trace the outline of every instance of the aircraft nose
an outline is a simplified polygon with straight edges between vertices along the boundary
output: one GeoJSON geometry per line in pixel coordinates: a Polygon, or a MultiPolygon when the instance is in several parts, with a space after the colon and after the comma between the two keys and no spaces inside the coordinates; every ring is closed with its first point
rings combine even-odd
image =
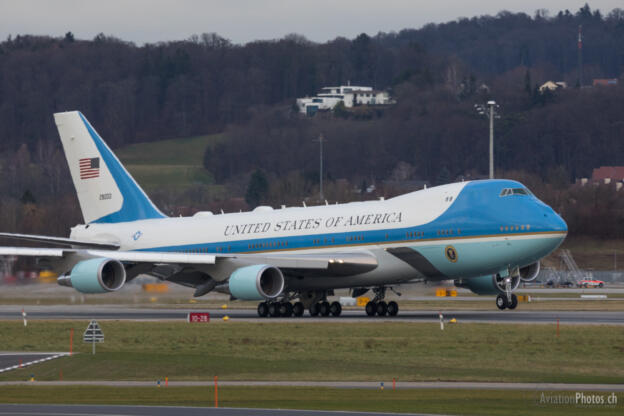
{"type": "Polygon", "coordinates": [[[552,231],[559,232],[563,232],[567,233],[568,229],[567,224],[564,219],[553,210],[548,216],[547,227],[552,231]]]}

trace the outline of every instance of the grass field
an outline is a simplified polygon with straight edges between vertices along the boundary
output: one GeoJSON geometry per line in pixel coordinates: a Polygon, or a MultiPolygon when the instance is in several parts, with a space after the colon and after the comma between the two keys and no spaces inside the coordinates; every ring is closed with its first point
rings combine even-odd
{"type": "Polygon", "coordinates": [[[206,148],[213,145],[223,138],[221,134],[182,138],[146,143],[139,143],[116,149],[116,154],[139,183],[147,190],[167,188],[184,189],[197,184],[206,185],[213,184],[213,179],[210,173],[203,168],[203,158],[206,148]]]}
{"type": "MultiPolygon", "coordinates": [[[[621,383],[623,378],[624,328],[613,326],[562,326],[559,338],[555,337],[555,325],[456,324],[441,332],[437,323],[299,323],[273,324],[233,322],[215,322],[207,324],[101,321],[107,342],[98,346],[96,356],[90,354],[90,344],[83,344],[80,339],[87,322],[34,321],[24,328],[21,322],[2,321],[0,325],[0,344],[5,351],[68,351],[70,328],[75,328],[76,349],[80,354],[47,362],[30,368],[38,380],[57,380],[62,369],[65,380],[158,380],[167,376],[171,380],[210,380],[215,375],[224,380],[248,380],[377,381],[395,378],[405,381],[438,380],[603,383],[621,383]]],[[[0,374],[0,380],[25,380],[27,373],[16,371],[0,374]]]]}
{"type": "MultiPolygon", "coordinates": [[[[524,414],[551,415],[620,415],[624,407],[621,403],[615,406],[597,406],[557,405],[540,403],[542,392],[530,391],[468,390],[429,390],[389,389],[383,390],[342,389],[292,387],[219,387],[219,407],[241,407],[359,411],[380,412],[413,412],[467,415],[520,415],[524,414]]],[[[214,406],[214,387],[123,387],[29,386],[3,386],[0,390],[0,402],[4,403],[89,404],[184,406],[214,406]]],[[[574,392],[543,392],[547,395],[574,395],[574,392]]],[[[619,394],[618,401],[624,401],[624,395],[619,394]]],[[[607,397],[606,392],[596,393],[607,397]]]]}

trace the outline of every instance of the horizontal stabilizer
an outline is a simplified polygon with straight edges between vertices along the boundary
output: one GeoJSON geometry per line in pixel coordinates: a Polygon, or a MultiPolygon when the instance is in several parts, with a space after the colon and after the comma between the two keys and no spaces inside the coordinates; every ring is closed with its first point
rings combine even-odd
{"type": "Polygon", "coordinates": [[[69,238],[55,237],[36,235],[5,233],[0,233],[0,237],[44,243],[64,245],[83,248],[87,248],[115,250],[119,248],[119,244],[99,242],[94,242],[74,240],[69,238]]]}

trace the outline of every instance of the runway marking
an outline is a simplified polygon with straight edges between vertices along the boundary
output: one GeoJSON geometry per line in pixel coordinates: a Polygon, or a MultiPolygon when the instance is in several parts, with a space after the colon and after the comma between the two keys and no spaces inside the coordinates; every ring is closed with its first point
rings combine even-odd
{"type": "MultiPolygon", "coordinates": [[[[33,365],[59,358],[65,356],[69,356],[69,353],[64,352],[60,353],[52,353],[53,355],[44,358],[26,362],[21,364],[19,364],[12,366],[0,369],[0,373],[6,372],[33,365]]],[[[44,355],[49,354],[44,352],[40,353],[23,353],[14,352],[10,353],[0,353],[0,356],[5,355],[14,356],[18,356],[23,355],[21,356],[38,355],[44,355]]]]}

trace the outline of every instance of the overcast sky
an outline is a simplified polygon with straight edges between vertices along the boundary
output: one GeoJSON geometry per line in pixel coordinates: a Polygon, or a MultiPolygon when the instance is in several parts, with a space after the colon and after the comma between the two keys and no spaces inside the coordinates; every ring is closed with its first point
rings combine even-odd
{"type": "MultiPolygon", "coordinates": [[[[429,22],[440,23],[463,17],[470,17],[487,14],[494,15],[502,10],[534,14],[535,10],[545,8],[553,14],[566,8],[575,13],[586,2],[575,0],[515,0],[511,1],[495,0],[435,0],[431,1],[407,0],[130,0],[0,0],[0,39],[5,40],[8,35],[29,34],[60,36],[71,30],[78,39],[91,39],[100,32],[139,44],[184,39],[194,34],[214,32],[236,43],[243,43],[260,39],[276,39],[290,33],[299,33],[313,41],[322,42],[341,36],[352,38],[363,32],[373,35],[379,32],[397,31],[406,28],[419,28],[429,22]]],[[[592,10],[599,9],[606,14],[616,7],[624,8],[623,0],[593,0],[588,2],[592,10]]]]}

